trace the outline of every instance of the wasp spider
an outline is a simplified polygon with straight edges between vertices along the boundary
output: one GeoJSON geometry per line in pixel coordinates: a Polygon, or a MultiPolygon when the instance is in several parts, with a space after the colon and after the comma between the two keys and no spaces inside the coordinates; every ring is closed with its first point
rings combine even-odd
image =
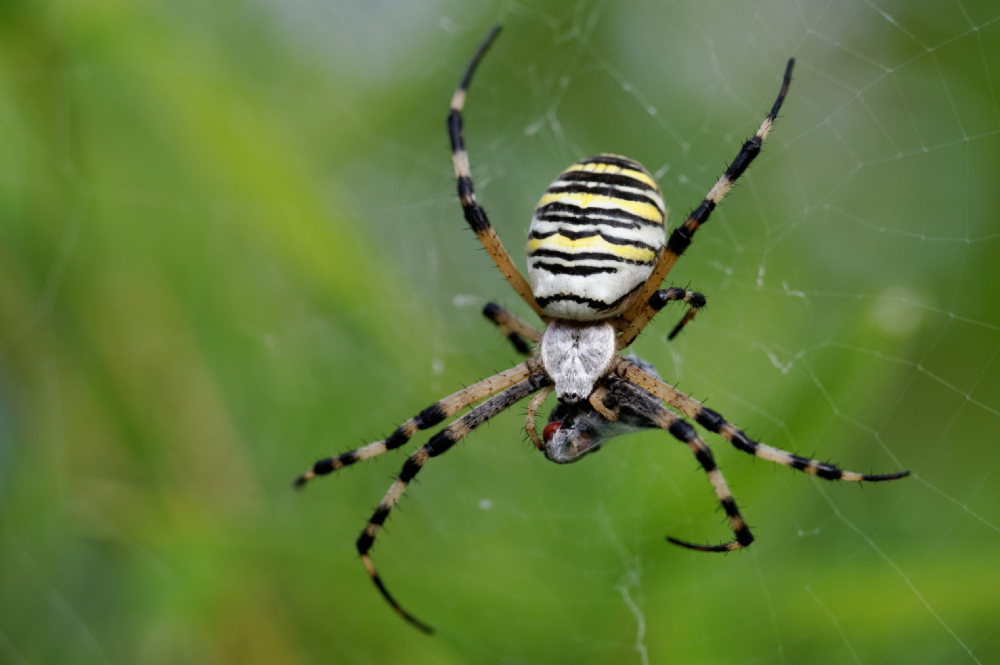
{"type": "Polygon", "coordinates": [[[579,161],[561,173],[543,195],[532,217],[527,247],[529,283],[515,267],[474,193],[468,157],[464,144],[462,112],[468,86],[478,63],[500,30],[495,26],[474,54],[453,97],[447,121],[460,201],[466,220],[515,291],[541,317],[543,332],[491,302],[483,311],[529,359],[443,399],[403,423],[388,438],[318,462],[295,482],[298,487],[318,476],[404,446],[417,432],[434,426],[481,400],[486,400],[436,434],[408,458],[357,541],[357,548],[370,578],[394,610],[417,628],[430,633],[431,629],[402,608],[384,586],[369,554],[377,533],[411,481],[430,459],[442,454],[477,427],[524,398],[536,394],[528,406],[526,433],[549,460],[562,464],[576,461],[619,433],[658,427],[689,447],[707,475],[732,527],[734,539],[719,545],[694,544],[670,537],[669,542],[698,551],[725,552],[747,547],[754,540],[707,445],[688,421],[666,408],[664,404],[724,439],[743,452],[830,480],[883,481],[905,477],[908,471],[879,475],[857,474],[754,441],[720,415],[662,381],[651,366],[638,359],[621,355],[661,308],[671,301],[684,301],[690,307],[670,335],[674,337],[706,302],[701,294],[677,288],[659,289],[663,281],[696,232],[759,153],[786,96],[795,60],[789,58],[779,95],[755,135],[747,141],[707,196],[667,238],[665,231],[666,209],[656,180],[637,162],[621,155],[603,154],[579,161]],[[540,439],[535,427],[535,413],[547,395],[554,390],[559,400],[540,439]],[[526,340],[538,345],[533,353],[526,340]]]}

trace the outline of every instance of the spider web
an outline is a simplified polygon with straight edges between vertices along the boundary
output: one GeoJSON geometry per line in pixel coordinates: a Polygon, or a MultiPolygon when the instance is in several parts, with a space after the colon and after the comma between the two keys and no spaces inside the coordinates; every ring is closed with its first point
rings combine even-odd
{"type": "Polygon", "coordinates": [[[0,600],[0,655],[14,662],[209,662],[378,662],[394,659],[451,662],[990,663],[1000,655],[998,594],[1000,378],[998,155],[1000,135],[1000,10],[988,2],[761,2],[748,3],[501,3],[482,9],[455,3],[259,3],[224,9],[160,9],[179,25],[208,27],[166,33],[135,62],[80,48],[32,67],[9,55],[2,85],[19,93],[45,81],[72,80],[47,99],[51,133],[35,131],[31,103],[0,105],[0,126],[16,154],[2,165],[0,193],[12,223],[3,236],[8,274],[0,347],[4,384],[0,442],[4,600],[0,600]],[[758,160],[700,232],[667,281],[702,292],[710,303],[673,343],[665,337],[683,311],[666,308],[632,348],[670,382],[719,411],[758,440],[861,472],[911,469],[912,478],[878,485],[834,484],[748,458],[717,437],[706,437],[758,541],[748,551],[725,557],[678,551],[664,537],[715,543],[731,536],[708,483],[687,449],[656,431],[617,439],[599,453],[566,468],[546,463],[521,439],[522,404],[422,471],[379,538],[373,558],[401,604],[441,631],[430,642],[391,615],[356,561],[352,541],[404,458],[393,454],[289,496],[286,483],[310,460],[375,438],[445,394],[509,366],[517,357],[477,311],[489,299],[533,320],[462,225],[446,150],[445,107],[463,64],[493,19],[506,25],[469,91],[465,128],[478,195],[518,266],[532,208],[555,174],[577,159],[608,150],[637,158],[659,178],[673,227],[701,200],[773,103],[787,56],[798,59],[789,98],[758,160]],[[149,95],[138,108],[157,120],[153,155],[178,161],[153,177],[152,157],[107,133],[77,137],[115,104],[93,91],[131,88],[149,95]],[[129,172],[88,172],[80,155],[119,152],[129,172]],[[29,204],[36,182],[57,183],[62,199],[50,210],[29,204]],[[209,148],[181,160],[168,144],[176,134],[209,148]],[[162,111],[164,87],[190,101],[162,111]],[[45,639],[46,630],[70,635],[59,649],[45,639]],[[242,56],[205,64],[216,50],[242,56]],[[201,133],[177,130],[195,117],[201,133]]]}

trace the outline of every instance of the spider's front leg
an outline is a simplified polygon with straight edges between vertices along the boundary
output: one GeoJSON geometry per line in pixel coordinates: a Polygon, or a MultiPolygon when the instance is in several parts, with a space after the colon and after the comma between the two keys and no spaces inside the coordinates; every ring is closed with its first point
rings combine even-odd
{"type": "Polygon", "coordinates": [[[474,190],[469,159],[464,140],[462,111],[464,107],[468,87],[481,59],[499,33],[501,26],[495,25],[474,54],[452,98],[447,123],[459,198],[465,219],[512,287],[543,320],[548,319],[539,306],[528,283],[515,266],[491,224],[486,212],[477,202],[474,190]]]}
{"type": "Polygon", "coordinates": [[[725,511],[735,535],[735,540],[718,545],[699,545],[668,537],[669,542],[691,549],[702,551],[723,552],[736,550],[749,546],[754,539],[741,514],[722,474],[715,462],[710,450],[691,425],[665,408],[657,399],[638,387],[626,381],[611,376],[605,379],[608,387],[616,398],[653,422],[683,443],[687,444],[705,471],[722,506],[725,511]]]}
{"type": "Polygon", "coordinates": [[[440,455],[448,450],[473,430],[520,400],[546,386],[550,381],[545,371],[541,370],[481,404],[437,434],[407,459],[399,475],[383,498],[357,541],[357,548],[367,572],[383,596],[396,612],[411,624],[425,632],[430,633],[434,630],[405,611],[387,590],[376,570],[369,554],[377,533],[409,484],[430,458],[440,455]]]}
{"type": "Polygon", "coordinates": [[[387,438],[333,457],[322,459],[316,462],[311,469],[296,479],[295,486],[301,487],[314,478],[403,446],[420,430],[426,429],[438,424],[467,406],[507,388],[526,378],[535,370],[536,361],[529,360],[510,369],[490,377],[439,401],[403,423],[387,438]]]}
{"type": "MultiPolygon", "coordinates": [[[[538,435],[536,425],[536,418],[537,410],[553,390],[553,386],[547,386],[536,394],[529,403],[526,414],[525,430],[532,442],[539,450],[544,451],[544,444],[538,435]]],[[[545,429],[548,429],[548,424],[545,429]]]]}
{"type": "Polygon", "coordinates": [[[692,242],[695,232],[708,221],[710,215],[759,154],[763,143],[770,131],[787,94],[795,59],[791,57],[787,62],[779,95],[755,135],[744,143],[736,157],[697,208],[691,212],[683,223],[672,231],[665,248],[661,252],[656,265],[631,306],[621,316],[618,324],[621,335],[618,348],[626,348],[657,313],[649,301],[680,256],[692,242]]]}

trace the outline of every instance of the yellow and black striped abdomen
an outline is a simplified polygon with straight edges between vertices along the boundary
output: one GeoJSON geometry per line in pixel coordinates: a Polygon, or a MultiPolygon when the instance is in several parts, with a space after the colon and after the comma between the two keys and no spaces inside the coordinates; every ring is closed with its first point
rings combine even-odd
{"type": "Polygon", "coordinates": [[[530,227],[527,249],[529,278],[532,291],[539,305],[548,316],[572,320],[595,320],[617,315],[629,307],[631,297],[648,277],[664,245],[666,212],[659,187],[645,168],[635,161],[619,155],[603,154],[573,164],[548,188],[535,210],[530,227]]]}

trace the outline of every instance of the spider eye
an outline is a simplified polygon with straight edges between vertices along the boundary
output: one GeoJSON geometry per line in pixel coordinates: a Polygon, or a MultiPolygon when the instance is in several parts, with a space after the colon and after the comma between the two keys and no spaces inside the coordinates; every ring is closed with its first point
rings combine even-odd
{"type": "Polygon", "coordinates": [[[543,439],[547,444],[553,438],[555,434],[561,427],[562,421],[549,422],[551,423],[546,425],[543,431],[543,439]]]}

